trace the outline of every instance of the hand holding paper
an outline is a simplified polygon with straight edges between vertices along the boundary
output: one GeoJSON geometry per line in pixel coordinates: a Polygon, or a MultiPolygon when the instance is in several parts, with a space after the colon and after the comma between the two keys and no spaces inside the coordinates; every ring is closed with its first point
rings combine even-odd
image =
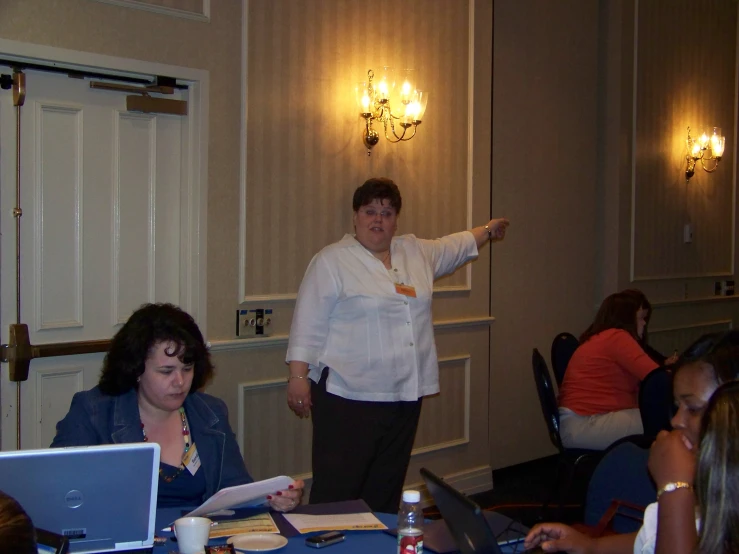
{"type": "Polygon", "coordinates": [[[199,507],[187,514],[187,516],[199,516],[222,510],[244,505],[258,499],[263,499],[268,495],[274,494],[278,491],[285,490],[294,482],[292,478],[285,476],[276,477],[257,482],[222,489],[207,500],[199,507]]]}

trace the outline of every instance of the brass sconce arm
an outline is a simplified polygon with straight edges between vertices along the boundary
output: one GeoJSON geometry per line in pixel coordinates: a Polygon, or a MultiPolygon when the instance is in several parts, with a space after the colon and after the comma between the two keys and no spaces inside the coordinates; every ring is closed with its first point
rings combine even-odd
{"type": "Polygon", "coordinates": [[[372,154],[370,149],[379,142],[379,133],[372,127],[374,121],[382,124],[385,137],[389,142],[394,143],[411,140],[416,135],[417,127],[421,124],[428,98],[428,93],[417,89],[412,78],[413,70],[405,70],[407,75],[399,91],[394,97],[395,89],[394,74],[390,68],[384,66],[382,75],[378,85],[374,83],[375,72],[371,69],[367,72],[368,78],[367,82],[360,83],[355,91],[360,110],[360,117],[365,118],[365,127],[363,133],[363,141],[368,150],[368,155],[372,154]],[[401,129],[396,129],[396,120],[401,129]],[[395,113],[392,106],[396,107],[395,113]],[[413,130],[409,131],[412,126],[413,130]]]}
{"type": "Polygon", "coordinates": [[[686,141],[687,153],[686,159],[687,163],[685,174],[687,183],[694,175],[697,162],[700,161],[701,166],[704,171],[710,173],[714,172],[717,168],[722,158],[725,146],[725,138],[721,133],[721,129],[715,126],[710,133],[707,129],[697,138],[691,136],[690,127],[687,127],[688,133],[686,141]],[[714,163],[709,166],[705,161],[713,161],[714,163]]]}

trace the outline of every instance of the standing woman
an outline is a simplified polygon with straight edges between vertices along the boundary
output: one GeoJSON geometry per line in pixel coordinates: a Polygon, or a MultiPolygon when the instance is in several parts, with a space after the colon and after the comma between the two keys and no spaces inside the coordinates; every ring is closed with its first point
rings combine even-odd
{"type": "Polygon", "coordinates": [[[422,396],[439,393],[437,360],[431,312],[433,281],[478,256],[478,248],[492,239],[503,240],[509,221],[495,218],[485,225],[434,240],[421,240],[412,235],[394,236],[402,203],[398,187],[388,178],[371,178],[354,192],[353,203],[355,235],[348,235],[322,250],[312,259],[299,290],[286,359],[289,364],[287,403],[298,417],[308,417],[312,410],[313,436],[311,504],[361,498],[375,511],[396,513],[420,414],[422,396]]]}

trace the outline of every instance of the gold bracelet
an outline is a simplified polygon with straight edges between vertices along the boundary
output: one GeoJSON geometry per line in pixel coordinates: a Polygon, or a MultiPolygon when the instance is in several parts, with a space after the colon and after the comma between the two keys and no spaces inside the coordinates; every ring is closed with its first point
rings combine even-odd
{"type": "Polygon", "coordinates": [[[493,236],[492,237],[492,232],[489,226],[487,224],[483,226],[485,230],[486,230],[488,234],[489,240],[492,240],[493,236]]]}
{"type": "Polygon", "coordinates": [[[661,488],[657,492],[657,499],[659,499],[662,494],[669,492],[673,492],[679,489],[691,489],[693,488],[692,484],[686,482],[680,481],[675,482],[671,482],[666,484],[661,488]]]}
{"type": "Polygon", "coordinates": [[[291,379],[304,379],[304,381],[307,377],[306,376],[292,375],[287,378],[287,382],[289,383],[291,379]]]}

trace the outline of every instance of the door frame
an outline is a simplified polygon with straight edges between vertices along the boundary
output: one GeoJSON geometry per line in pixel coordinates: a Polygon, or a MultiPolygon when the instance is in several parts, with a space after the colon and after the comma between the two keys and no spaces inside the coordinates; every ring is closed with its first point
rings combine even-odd
{"type": "MultiPolygon", "coordinates": [[[[183,148],[182,175],[188,177],[181,188],[182,213],[186,215],[180,226],[181,238],[180,305],[193,316],[206,337],[207,309],[207,207],[209,128],[209,71],[205,70],[98,54],[17,41],[0,38],[0,57],[15,61],[45,65],[59,65],[66,68],[140,77],[163,75],[175,78],[182,83],[188,85],[188,91],[182,95],[188,102],[187,124],[183,126],[182,144],[183,148]]],[[[13,401],[12,405],[0,406],[2,421],[0,433],[0,444],[6,446],[10,441],[15,442],[16,422],[16,410],[13,401]]],[[[8,386],[11,382],[5,379],[8,367],[5,363],[0,369],[0,386],[8,386]]],[[[8,340],[7,322],[3,321],[0,336],[5,344],[8,340]]],[[[1,217],[12,217],[9,207],[3,206],[1,217]]],[[[5,72],[6,68],[0,65],[0,72],[5,72]]]]}

